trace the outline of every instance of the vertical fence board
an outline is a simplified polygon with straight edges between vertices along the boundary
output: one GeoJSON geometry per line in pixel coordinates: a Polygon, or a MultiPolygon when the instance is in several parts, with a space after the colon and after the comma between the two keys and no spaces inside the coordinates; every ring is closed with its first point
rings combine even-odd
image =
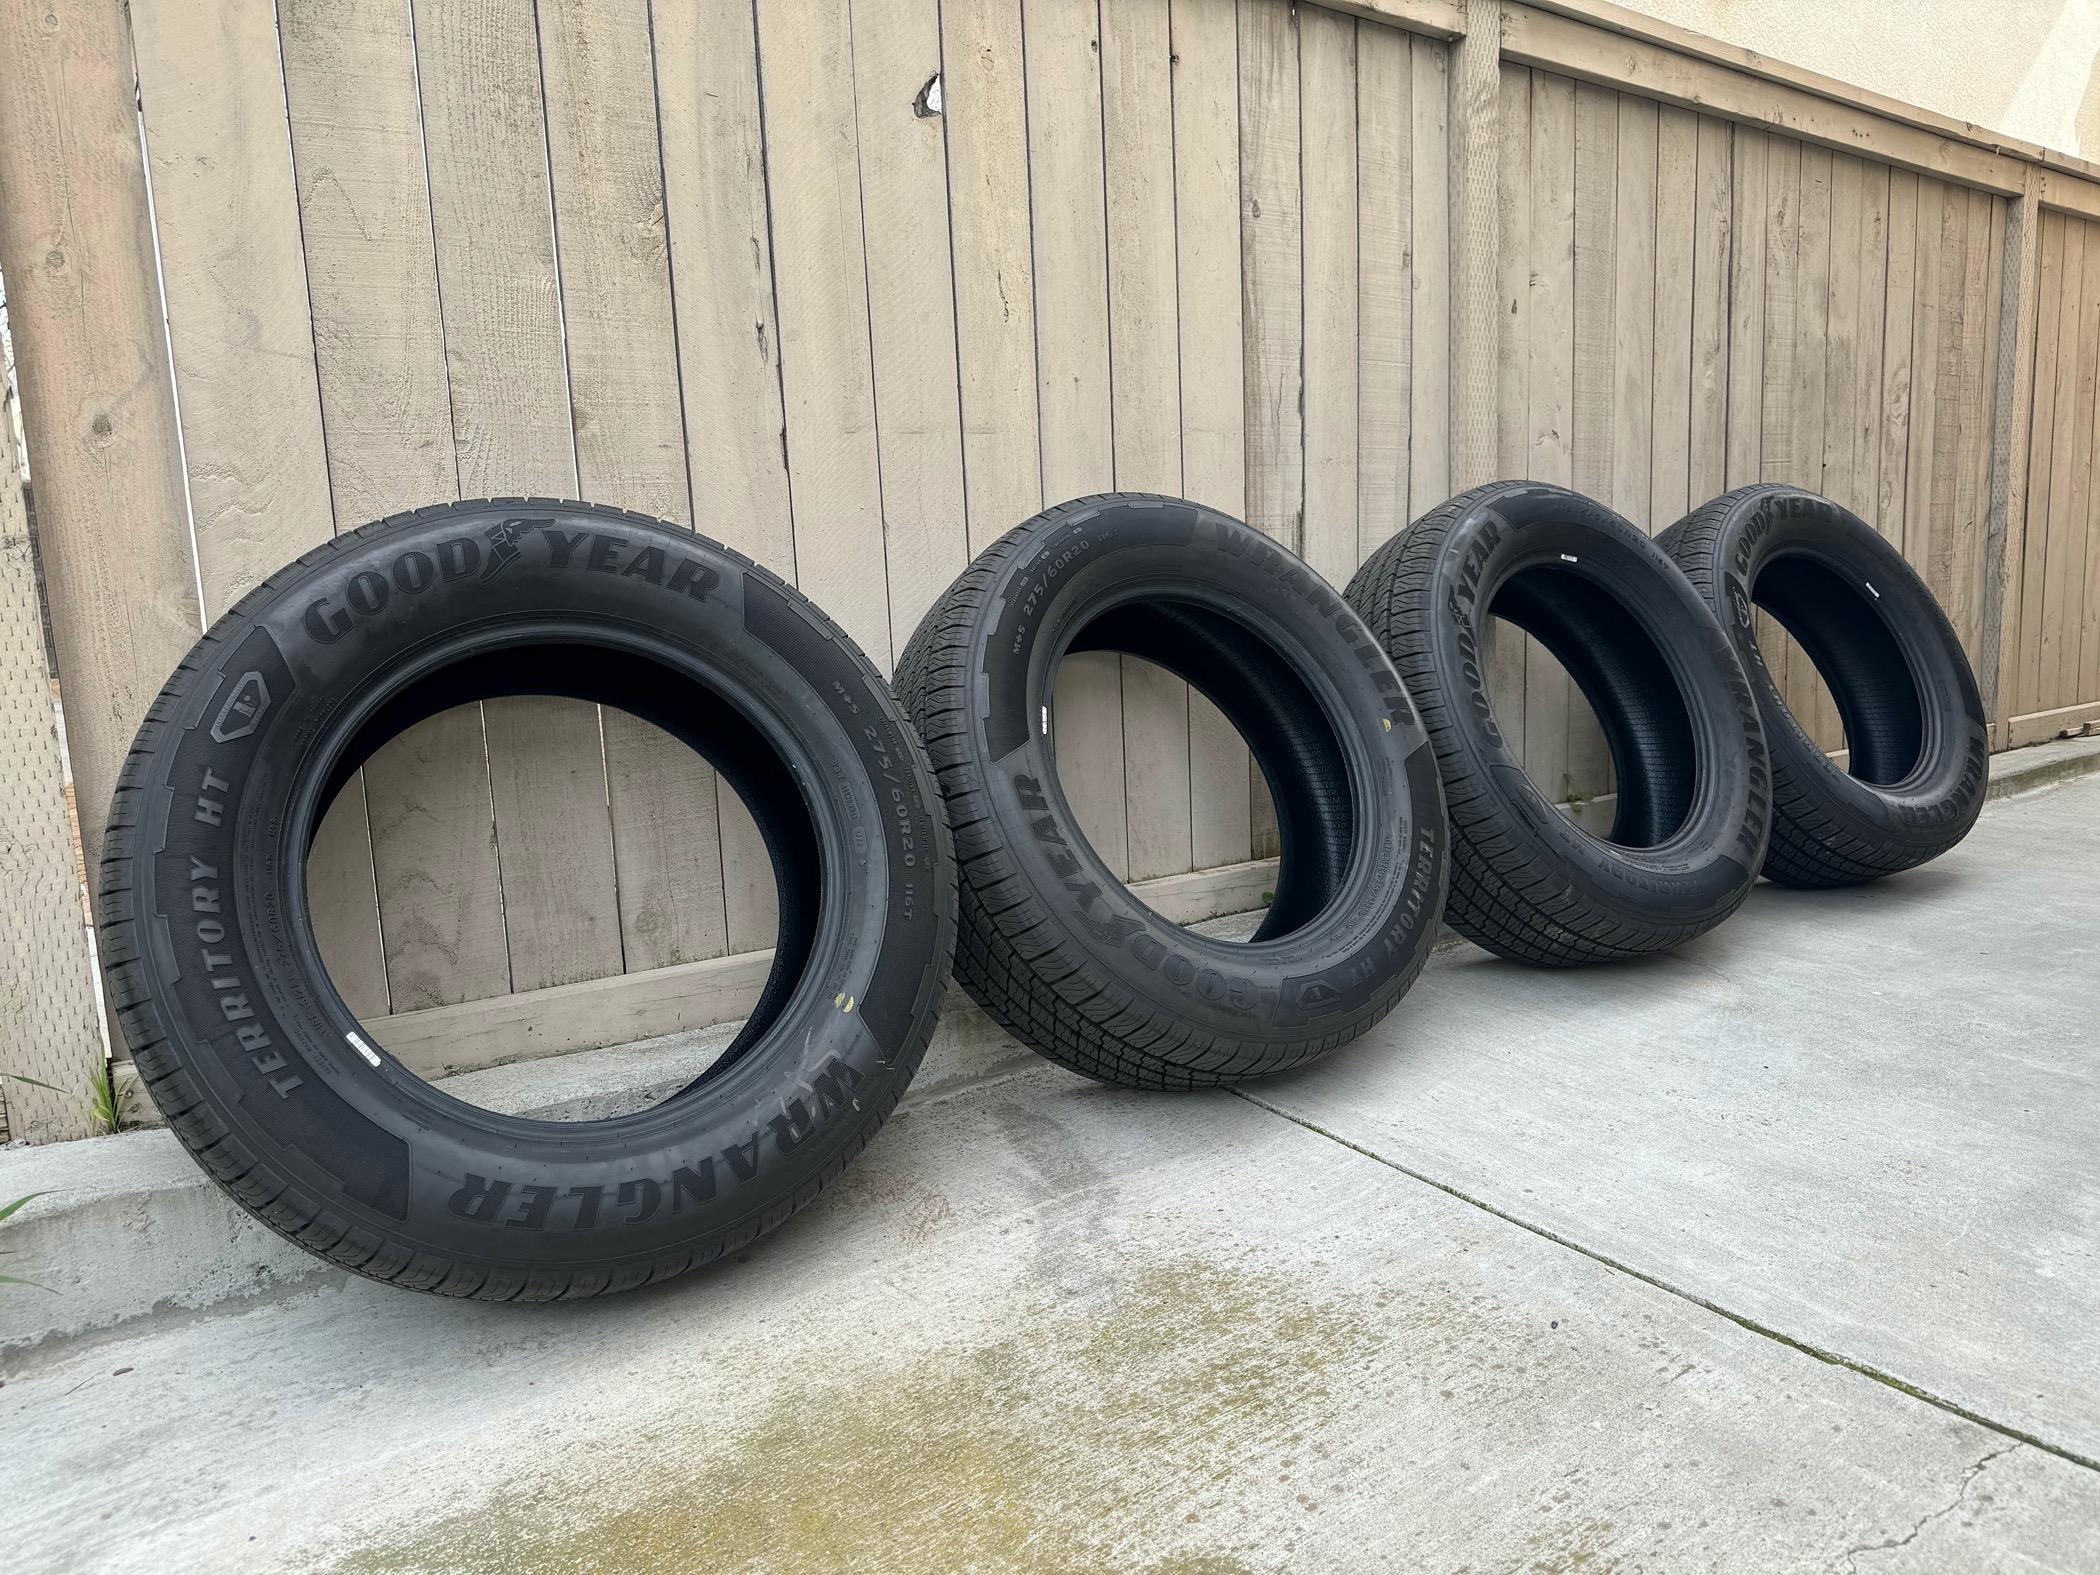
{"type": "Polygon", "coordinates": [[[851,27],[844,0],[807,5],[766,2],[758,10],[758,32],[769,177],[791,500],[797,519],[823,523],[797,532],[798,583],[881,668],[891,661],[891,625],[884,554],[880,460],[877,440],[855,119],[851,27]]]}
{"type": "Polygon", "coordinates": [[[1659,112],[1653,206],[1655,259],[1650,386],[1650,471],[1646,514],[1651,529],[1665,528],[1713,493],[1692,494],[1693,387],[1699,376],[1696,328],[1712,325],[1695,322],[1695,294],[1699,280],[1699,225],[1702,218],[1699,158],[1702,129],[1698,116],[1668,105],[1659,112]]]}
{"type": "MultiPolygon", "coordinates": [[[[1614,307],[1620,239],[1617,229],[1619,94],[1582,82],[1575,88],[1573,276],[1572,470],[1574,489],[1608,503],[1616,496],[1613,477],[1615,424],[1614,307]]],[[[1600,724],[1578,691],[1563,678],[1561,688],[1567,699],[1564,777],[1548,779],[1550,798],[1590,798],[1610,790],[1608,754],[1600,724]]]]}
{"type": "Polygon", "coordinates": [[[1450,222],[1449,51],[1442,45],[1418,37],[1410,41],[1413,74],[1410,86],[1411,133],[1413,312],[1410,436],[1409,517],[1418,517],[1441,503],[1451,491],[1452,251],[1450,222]]]}
{"type": "Polygon", "coordinates": [[[2053,646],[2057,675],[2053,706],[2066,707],[2092,697],[2080,692],[2084,589],[2088,517],[2096,501],[2095,451],[2100,445],[2100,399],[2096,399],[2096,383],[2100,383],[2100,241],[2094,226],[2086,225],[2079,331],[2077,409],[2073,438],[2077,450],[2068,509],[2052,545],[2049,591],[2045,595],[2046,614],[2057,635],[2053,646]]]}
{"type": "MultiPolygon", "coordinates": [[[[1171,42],[1167,0],[1139,0],[1101,9],[1102,112],[1107,210],[1107,255],[1113,472],[1118,489],[1181,494],[1183,485],[1175,239],[1175,190],[1171,42]]],[[[1147,662],[1124,656],[1120,661],[1126,830],[1130,879],[1184,872],[1193,866],[1188,686],[1147,662]]]]}
{"type": "Polygon", "coordinates": [[[1916,219],[1919,179],[1913,172],[1893,171],[1890,178],[1887,267],[1881,379],[1877,508],[1870,522],[1900,548],[1904,539],[1908,489],[1909,428],[1912,397],[1911,376],[1917,270],[1916,219]]]}
{"type": "Polygon", "coordinates": [[[1689,439],[1689,506],[1696,507],[1727,489],[1727,466],[1730,284],[1733,244],[1734,148],[1727,125],[1704,116],[1699,122],[1694,232],[1692,332],[1692,403],[1689,439]]]}
{"type": "Polygon", "coordinates": [[[752,15],[748,7],[727,7],[705,15],[698,6],[658,3],[654,9],[655,61],[666,215],[687,449],[705,461],[688,465],[695,527],[793,582],[795,557],[787,482],[764,162],[752,15]]]}
{"type": "Polygon", "coordinates": [[[1243,280],[1246,362],[1247,522],[1290,547],[1299,545],[1303,498],[1303,324],[1300,240],[1300,160],[1296,14],[1280,0],[1242,0],[1239,17],[1243,280]]]}
{"type": "Polygon", "coordinates": [[[1760,481],[1763,470],[1762,392],[1764,384],[1766,228],[1769,139],[1762,133],[1740,126],[1733,129],[1733,174],[1729,263],[1725,482],[1730,489],[1760,481]]]}
{"type": "MultiPolygon", "coordinates": [[[[538,42],[530,13],[484,0],[416,0],[415,19],[424,132],[459,484],[464,496],[577,494],[538,42]]],[[[495,791],[495,783],[580,782],[603,769],[594,709],[569,700],[516,698],[487,702],[477,723],[468,712],[435,717],[397,743],[415,742],[416,781],[399,792],[403,813],[395,836],[379,838],[382,885],[420,899],[415,955],[396,965],[416,974],[415,1004],[436,1004],[531,988],[581,966],[587,977],[618,968],[618,926],[606,873],[593,870],[582,894],[547,883],[570,864],[572,829],[538,809],[537,792],[495,791]],[[474,906],[484,854],[475,816],[493,810],[503,900],[474,906]],[[541,927],[542,911],[580,915],[588,948],[574,960],[563,957],[556,925],[541,927]],[[455,856],[472,864],[471,879],[451,867],[455,856]],[[486,745],[486,767],[474,758],[477,741],[486,745]]]]}
{"type": "Polygon", "coordinates": [[[98,867],[106,808],[137,725],[200,628],[182,473],[134,98],[133,56],[127,12],[103,0],[47,0],[46,5],[0,7],[0,268],[5,271],[25,432],[37,466],[39,541],[57,661],[67,687],[67,730],[88,869],[98,867]]]}
{"type": "Polygon", "coordinates": [[[1863,227],[1865,167],[1858,160],[1840,155],[1832,161],[1829,194],[1827,336],[1823,368],[1823,447],[1819,491],[1858,513],[1865,512],[1858,494],[1857,451],[1853,435],[1858,423],[1857,398],[1861,338],[1860,281],[1864,266],[1863,227]]]}
{"type": "Polygon", "coordinates": [[[2043,607],[2056,403],[2062,374],[2061,325],[2065,291],[2069,220],[2060,214],[2043,210],[2040,216],[2036,327],[2026,496],[2028,521],[2020,566],[2019,633],[2005,716],[2017,716],[2039,710],[2040,639],[2043,607]]]}
{"type": "Polygon", "coordinates": [[[1890,170],[1876,164],[1863,167],[1860,228],[1861,265],[1857,298],[1854,382],[1850,397],[1853,494],[1853,509],[1878,528],[1881,450],[1879,431],[1891,239],[1889,218],[1890,170]]]}
{"type": "Polygon", "coordinates": [[[1411,47],[1405,34],[1366,24],[1359,30],[1355,106],[1356,120],[1358,388],[1357,403],[1358,438],[1355,560],[1360,563],[1408,523],[1412,326],[1411,47]]]}
{"type": "MultiPolygon", "coordinates": [[[[1613,294],[1611,501],[1615,510],[1650,532],[1675,520],[1677,512],[1661,518],[1653,510],[1655,429],[1657,300],[1659,284],[1658,234],[1660,129],[1655,105],[1626,97],[1619,103],[1615,278],[1613,294]]],[[[1681,339],[1670,358],[1673,366],[1682,368],[1684,349],[1681,339]]],[[[1681,467],[1682,443],[1666,436],[1667,446],[1680,456],[1676,463],[1681,467]]]]}
{"type": "MultiPolygon", "coordinates": [[[[1832,264],[1831,210],[1832,154],[1827,148],[1803,147],[1800,157],[1796,299],[1796,345],[1794,361],[1795,443],[1793,481],[1816,492],[1822,490],[1825,453],[1825,406],[1832,264]]],[[[1834,705],[1808,653],[1789,637],[1787,694],[1789,706],[1809,734],[1826,750],[1843,747],[1834,705]]]]}
{"type": "Polygon", "coordinates": [[[2084,322],[2089,227],[2073,220],[2066,225],[2059,313],[2046,538],[2044,545],[2044,580],[2037,604],[2036,646],[2037,678],[2032,708],[2043,711],[2062,705],[2062,624],[2064,577],[2060,570],[2069,547],[2068,524],[2072,509],[2072,479],[2084,442],[2077,415],[2083,389],[2090,410],[2090,345],[2084,322]]]}
{"type": "MultiPolygon", "coordinates": [[[[286,92],[334,516],[349,526],[456,495],[457,485],[409,12],[406,0],[364,0],[349,9],[290,0],[279,7],[286,92]]],[[[430,915],[423,893],[450,901],[427,880],[415,880],[402,902],[401,847],[375,848],[369,826],[397,822],[406,810],[400,792],[414,793],[411,750],[391,742],[328,811],[309,856],[309,883],[322,958],[342,997],[362,1018],[386,1014],[397,946],[408,968],[430,915]],[[367,905],[381,858],[375,927],[367,905]],[[348,908],[357,916],[348,926],[336,923],[348,908]]],[[[494,896],[495,872],[484,776],[476,770],[483,792],[478,812],[455,828],[482,857],[441,861],[486,901],[494,896]]]]}
{"type": "MultiPolygon", "coordinates": [[[[332,534],[335,523],[316,369],[314,314],[308,291],[274,8],[212,4],[175,17],[168,8],[147,8],[133,16],[141,101],[151,105],[147,141],[174,372],[190,479],[192,519],[206,614],[215,617],[282,565],[332,534]]],[[[330,876],[311,890],[317,931],[327,940],[346,1000],[362,1010],[381,1009],[386,1001],[369,837],[352,800],[327,820],[319,867],[330,876]]]]}
{"type": "Polygon", "coordinates": [[[206,615],[215,618],[255,584],[334,531],[311,324],[273,8],[216,1],[177,14],[172,7],[139,7],[133,21],[169,324],[206,615]]]}
{"type": "MultiPolygon", "coordinates": [[[[1114,456],[1107,286],[1106,199],[1097,14],[1093,8],[1026,0],[1022,8],[1027,82],[1027,140],[1037,314],[1036,354],[1043,494],[1051,504],[1114,486],[1114,456]]],[[[1096,652],[1070,656],[1057,674],[1054,720],[1061,783],[1076,818],[1108,868],[1122,879],[1129,869],[1120,662],[1113,654],[1096,652]]]]}
{"type": "Polygon", "coordinates": [[[881,458],[881,490],[892,650],[899,655],[925,612],[963,570],[970,556],[964,517],[960,412],[957,395],[953,280],[943,246],[929,251],[929,238],[946,237],[950,224],[946,184],[945,115],[921,111],[921,97],[940,68],[939,16],[935,0],[852,0],[853,67],[876,419],[881,458]]]}
{"type": "Polygon", "coordinates": [[[980,551],[1043,506],[1037,403],[1036,320],[1020,7],[1017,0],[943,0],[941,8],[953,258],[964,438],[965,499],[971,552],[980,551]]]}
{"type": "MultiPolygon", "coordinates": [[[[1242,0],[1239,9],[1241,214],[1247,522],[1294,549],[1301,543],[1304,495],[1303,362],[1304,357],[1297,12],[1281,0],[1242,0]]],[[[1273,807],[1258,768],[1250,766],[1251,852],[1259,858],[1279,852],[1273,807]]]]}
{"type": "MultiPolygon", "coordinates": [[[[578,478],[582,492],[676,522],[691,524],[652,49],[646,9],[615,0],[542,0],[538,12],[578,478]]],[[[603,948],[599,964],[610,971],[671,965],[719,954],[725,943],[719,918],[720,855],[717,837],[705,834],[717,817],[715,775],[693,752],[658,728],[609,707],[600,713],[606,765],[594,792],[586,771],[578,785],[586,796],[568,809],[578,837],[594,844],[602,821],[613,852],[611,868],[585,882],[593,934],[602,902],[613,903],[618,948],[603,948]],[[703,829],[679,836],[681,818],[703,829]]]]}
{"type": "Polygon", "coordinates": [[[1308,284],[1304,300],[1304,465],[1305,509],[1300,551],[1312,568],[1332,584],[1345,585],[1357,562],[1358,360],[1359,355],[1356,22],[1337,14],[1309,8],[1300,13],[1300,91],[1303,174],[1303,272],[1308,284]]]}
{"type": "MultiPolygon", "coordinates": [[[[1184,493],[1238,517],[1244,514],[1247,469],[1242,331],[1237,28],[1235,7],[1210,0],[1171,0],[1177,298],[1184,493]]],[[[1208,698],[1190,691],[1191,857],[1197,869],[1246,860],[1251,850],[1250,764],[1243,741],[1208,698]]]]}
{"type": "MultiPolygon", "coordinates": [[[[1576,350],[1577,90],[1573,82],[1536,72],[1532,84],[1529,359],[1527,370],[1532,478],[1565,486],[1574,484],[1573,419],[1576,350]]],[[[1534,641],[1527,641],[1523,756],[1527,771],[1552,801],[1565,797],[1569,782],[1568,737],[1570,687],[1565,671],[1534,641]]]]}
{"type": "MultiPolygon", "coordinates": [[[[1532,73],[1521,68],[1504,66],[1499,81],[1497,203],[1498,279],[1497,410],[1496,470],[1504,476],[1533,477],[1529,390],[1532,282],[1531,223],[1532,73]]],[[[1521,749],[1526,733],[1528,639],[1511,625],[1490,621],[1489,688],[1499,729],[1512,746],[1521,749]]]]}

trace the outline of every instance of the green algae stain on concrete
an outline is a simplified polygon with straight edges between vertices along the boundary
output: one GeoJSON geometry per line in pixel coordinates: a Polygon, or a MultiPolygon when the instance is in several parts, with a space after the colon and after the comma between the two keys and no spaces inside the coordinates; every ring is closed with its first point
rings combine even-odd
{"type": "Polygon", "coordinates": [[[337,1566],[352,1575],[496,1569],[613,1574],[657,1570],[950,1570],[1007,1568],[1144,1570],[1152,1575],[1240,1575],[1284,1563],[1292,1528],[1273,1524],[1253,1543],[1207,1532],[1212,1513],[1244,1495],[1243,1472],[1269,1483],[1316,1432],[1337,1398],[1332,1376],[1384,1343],[1374,1300],[1321,1299],[1271,1269],[1186,1259],[1148,1267],[1106,1297],[1023,1307],[1005,1320],[1012,1333],[994,1343],[896,1361],[831,1340],[825,1349],[855,1364],[791,1386],[742,1432],[720,1440],[707,1416],[580,1455],[581,1465],[535,1491],[509,1491],[484,1510],[452,1518],[409,1540],[360,1550],[337,1566]]]}

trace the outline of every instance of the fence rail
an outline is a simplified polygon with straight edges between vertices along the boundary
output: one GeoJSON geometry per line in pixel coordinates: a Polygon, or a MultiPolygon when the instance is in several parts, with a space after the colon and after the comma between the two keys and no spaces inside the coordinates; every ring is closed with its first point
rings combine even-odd
{"type": "MultiPolygon", "coordinates": [[[[1370,0],[1334,8],[1267,0],[813,0],[649,6],[642,0],[0,0],[0,262],[11,296],[49,597],[89,847],[137,719],[198,628],[281,562],[364,519],[455,495],[577,494],[646,510],[717,536],[798,581],[882,664],[971,555],[1046,502],[1113,486],[1182,492],[1249,518],[1338,582],[1405,521],[1462,485],[1517,472],[1576,485],[1654,530],[1726,485],[1781,478],[1833,494],[1897,541],[1948,607],[1980,673],[2001,748],[2100,717],[2100,410],[2100,182],[2091,168],[1584,0],[1370,0]]],[[[636,719],[570,702],[513,698],[436,716],[382,749],[330,810],[313,856],[313,911],[344,998],[371,1020],[755,953],[773,940],[770,867],[749,815],[703,763],[636,719]]],[[[1223,717],[1185,686],[1139,661],[1092,654],[1068,662],[1057,696],[1069,796],[1108,864],[1134,881],[1245,863],[1276,851],[1264,790],[1223,717]]],[[[1579,800],[1611,790],[1602,737],[1536,644],[1498,641],[1495,683],[1535,777],[1579,800]]],[[[1832,749],[1843,740],[1811,665],[1772,628],[1775,671],[1832,749]]]]}

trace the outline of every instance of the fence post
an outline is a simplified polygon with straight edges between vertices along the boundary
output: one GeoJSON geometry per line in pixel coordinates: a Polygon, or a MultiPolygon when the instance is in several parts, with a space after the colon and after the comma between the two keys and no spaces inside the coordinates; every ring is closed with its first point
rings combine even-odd
{"type": "Polygon", "coordinates": [[[1996,388],[1992,391],[1994,424],[1984,548],[1983,606],[1978,655],[1983,667],[1978,679],[1995,749],[2010,748],[2010,718],[2003,690],[2003,674],[2014,665],[2021,613],[2026,520],[2026,494],[2037,327],[2041,168],[2027,165],[2023,192],[2010,201],[2005,232],[1996,388]]]}
{"type": "Polygon", "coordinates": [[[1496,475],[1498,299],[1497,207],[1502,0],[1465,0],[1466,31],[1452,43],[1449,169],[1452,244],[1451,401],[1451,484],[1455,492],[1492,480],[1496,475]]]}
{"type": "Polygon", "coordinates": [[[0,387],[0,872],[7,894],[0,906],[0,1071],[52,1085],[49,1089],[9,1078],[0,1087],[7,1108],[9,1138],[48,1141],[88,1135],[88,1086],[102,1064],[104,1052],[87,940],[79,863],[66,791],[11,395],[0,387]]]}

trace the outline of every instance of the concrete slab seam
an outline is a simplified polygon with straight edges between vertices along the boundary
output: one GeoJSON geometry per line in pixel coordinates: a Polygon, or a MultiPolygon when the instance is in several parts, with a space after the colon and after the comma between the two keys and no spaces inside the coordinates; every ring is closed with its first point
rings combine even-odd
{"type": "Polygon", "coordinates": [[[1692,1291],[1499,1207],[1271,1103],[1243,1086],[1228,1091],[1254,1106],[1518,1228],[1703,1309],[1757,1335],[1829,1365],[1843,1368],[2013,1441],[2013,1446],[2024,1445],[2099,1474],[2100,1461],[1974,1410],[1843,1353],[1815,1345],[1735,1311],[1692,1291]]]}

